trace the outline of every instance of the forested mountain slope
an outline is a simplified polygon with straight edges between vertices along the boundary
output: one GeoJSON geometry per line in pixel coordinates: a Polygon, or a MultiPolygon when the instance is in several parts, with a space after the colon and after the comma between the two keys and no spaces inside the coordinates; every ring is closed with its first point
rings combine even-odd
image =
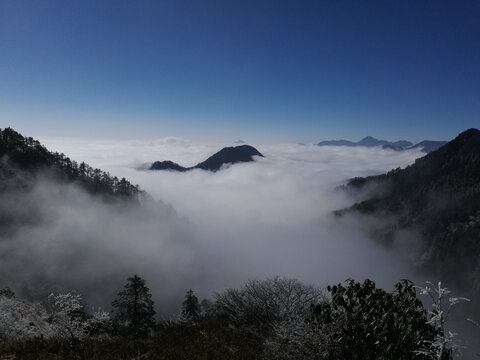
{"type": "Polygon", "coordinates": [[[11,128],[0,129],[0,191],[5,191],[7,186],[26,186],[28,181],[42,173],[47,172],[58,180],[75,183],[92,193],[118,197],[119,196],[135,199],[139,199],[145,194],[137,185],[133,185],[124,178],[120,179],[99,169],[95,169],[83,162],[79,163],[70,159],[62,153],[48,151],[45,147],[31,137],[25,137],[11,128]],[[16,179],[9,183],[9,179],[16,179]]]}
{"type": "Polygon", "coordinates": [[[441,148],[419,159],[404,169],[395,169],[383,175],[351,179],[344,189],[361,199],[348,209],[337,211],[337,215],[355,212],[389,220],[381,231],[375,231],[383,234],[383,240],[387,240],[400,229],[419,229],[421,236],[422,253],[418,260],[422,266],[437,273],[445,280],[454,280],[467,287],[473,286],[480,290],[480,131],[476,129],[469,129],[441,148]],[[362,191],[369,195],[362,199],[362,191]]]}

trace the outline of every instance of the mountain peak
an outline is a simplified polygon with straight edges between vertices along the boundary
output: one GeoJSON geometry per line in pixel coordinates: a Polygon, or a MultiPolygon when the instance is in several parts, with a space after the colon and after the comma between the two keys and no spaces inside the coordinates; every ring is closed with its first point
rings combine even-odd
{"type": "Polygon", "coordinates": [[[446,144],[446,142],[442,141],[423,141],[414,145],[412,142],[405,140],[400,140],[393,142],[385,140],[380,140],[372,136],[367,136],[357,142],[354,142],[346,140],[330,140],[322,141],[317,144],[319,146],[328,146],[369,147],[381,147],[388,150],[400,151],[412,149],[421,149],[424,153],[428,153],[433,151],[437,149],[446,144]]]}
{"type": "Polygon", "coordinates": [[[457,136],[454,140],[454,141],[458,139],[459,140],[467,140],[467,141],[473,138],[478,138],[480,135],[480,130],[479,130],[475,128],[471,128],[469,129],[464,131],[457,136]]]}
{"type": "Polygon", "coordinates": [[[203,162],[196,165],[194,168],[199,168],[205,170],[216,171],[220,169],[224,164],[230,163],[247,162],[254,161],[253,156],[257,156],[264,157],[257,149],[252,146],[248,145],[240,145],[233,147],[226,147],[222,149],[218,152],[213,155],[203,162]]]}
{"type": "MultiPolygon", "coordinates": [[[[480,130],[472,128],[461,133],[451,141],[447,143],[438,150],[429,154],[430,155],[429,159],[437,158],[437,159],[445,161],[448,159],[455,158],[455,163],[459,165],[472,158],[476,159],[478,154],[480,154],[480,130]]],[[[424,142],[428,144],[428,141],[424,142]]]]}
{"type": "Polygon", "coordinates": [[[219,170],[223,165],[231,163],[232,164],[242,162],[247,162],[254,161],[254,156],[264,157],[255,147],[248,145],[240,145],[233,147],[225,147],[204,161],[191,168],[185,168],[177,164],[170,161],[159,161],[155,162],[151,165],[150,170],[166,170],[185,171],[195,169],[201,169],[215,172],[219,170]]]}
{"type": "Polygon", "coordinates": [[[390,142],[383,140],[379,140],[371,136],[366,136],[366,137],[359,141],[357,144],[361,146],[365,146],[369,147],[380,146],[390,144],[390,142]]]}
{"type": "Polygon", "coordinates": [[[156,161],[150,166],[150,170],[170,170],[183,172],[187,170],[188,169],[176,163],[169,160],[165,160],[167,161],[156,161]]]}

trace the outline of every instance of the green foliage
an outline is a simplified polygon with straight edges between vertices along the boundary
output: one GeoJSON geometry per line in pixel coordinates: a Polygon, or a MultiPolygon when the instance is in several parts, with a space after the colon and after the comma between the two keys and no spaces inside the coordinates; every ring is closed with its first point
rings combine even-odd
{"type": "Polygon", "coordinates": [[[118,293],[118,298],[112,302],[113,312],[113,319],[120,327],[121,332],[130,337],[137,338],[149,335],[155,324],[154,318],[155,314],[154,305],[149,289],[146,285],[145,280],[135,274],[133,277],[128,278],[128,281],[123,290],[118,293]]]}
{"type": "Polygon", "coordinates": [[[330,324],[335,329],[330,337],[329,349],[327,359],[422,359],[413,352],[419,349],[426,340],[432,340],[435,336],[435,328],[427,324],[426,313],[421,302],[417,297],[413,284],[406,280],[401,281],[395,285],[395,290],[390,293],[376,287],[374,282],[367,280],[362,284],[349,279],[346,286],[339,284],[327,288],[331,294],[330,301],[313,306],[311,320],[321,324],[330,324]]]}

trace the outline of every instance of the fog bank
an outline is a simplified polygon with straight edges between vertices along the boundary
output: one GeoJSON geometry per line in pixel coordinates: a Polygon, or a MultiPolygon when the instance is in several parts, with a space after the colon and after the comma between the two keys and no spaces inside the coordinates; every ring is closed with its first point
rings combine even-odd
{"type": "Polygon", "coordinates": [[[289,144],[264,146],[252,144],[266,156],[253,163],[236,164],[215,173],[195,170],[185,173],[138,170],[140,164],[157,160],[171,160],[187,166],[200,162],[227,144],[197,144],[183,139],[169,138],[154,141],[102,141],[41,139],[50,150],[63,152],[73,160],[82,161],[138,184],[160,202],[145,209],[135,207],[123,209],[104,203],[73,186],[59,186],[46,179],[36,184],[33,191],[25,196],[22,206],[35,206],[43,216],[41,222],[21,229],[2,246],[8,249],[9,259],[2,263],[2,274],[8,274],[5,285],[33,287],[58,285],[77,289],[94,305],[107,306],[130,274],[137,273],[146,279],[162,315],[167,316],[178,308],[186,290],[192,288],[201,297],[209,297],[212,292],[239,285],[249,278],[280,276],[292,277],[320,287],[352,277],[360,280],[369,277],[388,289],[399,279],[412,277],[401,252],[391,252],[377,245],[364,234],[362,221],[333,218],[331,211],[350,205],[351,199],[334,189],[350,177],[376,174],[407,165],[423,154],[417,151],[396,152],[374,148],[351,148],[306,146],[289,144]]]}

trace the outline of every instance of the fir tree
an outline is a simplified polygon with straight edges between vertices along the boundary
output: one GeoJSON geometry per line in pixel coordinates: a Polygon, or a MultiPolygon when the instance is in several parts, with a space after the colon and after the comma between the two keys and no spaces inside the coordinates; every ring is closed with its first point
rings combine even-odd
{"type": "Polygon", "coordinates": [[[193,294],[193,290],[189,289],[186,294],[185,299],[182,304],[182,318],[186,320],[187,321],[195,321],[199,318],[200,314],[200,305],[197,297],[193,294]]]}
{"type": "Polygon", "coordinates": [[[154,317],[155,316],[154,305],[149,289],[145,284],[145,280],[135,274],[133,277],[128,278],[128,281],[123,290],[118,293],[118,298],[112,302],[114,319],[126,332],[127,336],[138,337],[147,336],[153,328],[155,324],[154,317]]]}

